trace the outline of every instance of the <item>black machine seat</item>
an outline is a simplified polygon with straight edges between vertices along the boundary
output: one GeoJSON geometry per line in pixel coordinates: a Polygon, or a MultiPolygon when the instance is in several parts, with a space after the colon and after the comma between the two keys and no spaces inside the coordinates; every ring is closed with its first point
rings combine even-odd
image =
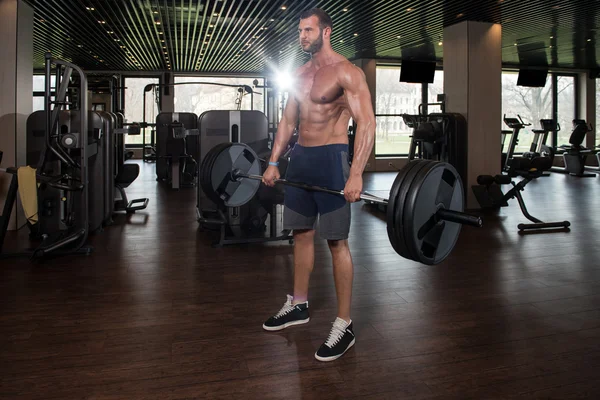
{"type": "Polygon", "coordinates": [[[577,148],[581,148],[586,135],[590,130],[587,125],[585,121],[581,120],[573,120],[574,128],[569,138],[569,142],[573,147],[577,148]]]}
{"type": "Polygon", "coordinates": [[[537,157],[532,159],[524,157],[518,157],[513,159],[513,160],[508,171],[507,170],[508,175],[514,177],[519,176],[530,179],[534,179],[542,175],[544,171],[549,170],[552,166],[552,160],[548,157],[537,157]]]}
{"type": "Polygon", "coordinates": [[[138,164],[123,164],[122,168],[119,172],[115,178],[115,183],[125,188],[129,186],[139,175],[140,168],[138,164]]]}

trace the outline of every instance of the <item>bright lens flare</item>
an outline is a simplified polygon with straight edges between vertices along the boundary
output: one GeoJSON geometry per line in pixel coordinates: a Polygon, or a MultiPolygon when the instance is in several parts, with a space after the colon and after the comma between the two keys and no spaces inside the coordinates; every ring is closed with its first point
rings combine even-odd
{"type": "Polygon", "coordinates": [[[277,86],[280,90],[286,90],[291,88],[293,84],[293,78],[289,72],[287,71],[280,71],[276,74],[275,78],[275,82],[277,86]]]}

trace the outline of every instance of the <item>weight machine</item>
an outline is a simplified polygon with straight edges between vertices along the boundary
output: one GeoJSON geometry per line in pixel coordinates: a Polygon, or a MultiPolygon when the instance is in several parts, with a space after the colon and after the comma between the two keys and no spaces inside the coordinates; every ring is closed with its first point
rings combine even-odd
{"type": "MultiPolygon", "coordinates": [[[[39,134],[44,137],[43,144],[39,149],[39,159],[36,169],[37,213],[32,221],[28,221],[31,239],[41,239],[39,246],[33,250],[12,254],[1,254],[0,256],[29,256],[33,259],[54,255],[81,254],[91,254],[92,248],[86,245],[90,227],[89,210],[89,178],[90,158],[98,148],[88,140],[88,123],[87,96],[82,94],[87,93],[87,79],[82,69],[71,63],[56,59],[46,52],[45,59],[45,127],[39,134]],[[66,101],[67,93],[73,72],[79,76],[79,93],[77,105],[66,101]],[[63,124],[66,114],[62,111],[68,104],[78,109],[68,113],[76,116],[73,125],[63,124]],[[51,87],[51,77],[54,72],[56,78],[55,89],[51,87]],[[55,99],[51,97],[54,93],[55,99]]],[[[8,168],[3,171],[12,174],[10,188],[2,215],[0,249],[3,243],[19,184],[16,168],[8,168]]]]}

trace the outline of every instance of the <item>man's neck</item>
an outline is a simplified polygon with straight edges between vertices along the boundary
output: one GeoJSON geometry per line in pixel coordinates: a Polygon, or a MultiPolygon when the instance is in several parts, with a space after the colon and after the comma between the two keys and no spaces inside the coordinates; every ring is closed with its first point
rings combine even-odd
{"type": "Polygon", "coordinates": [[[318,69],[324,66],[331,64],[334,54],[333,50],[329,48],[323,48],[312,55],[312,61],[314,66],[318,69]]]}

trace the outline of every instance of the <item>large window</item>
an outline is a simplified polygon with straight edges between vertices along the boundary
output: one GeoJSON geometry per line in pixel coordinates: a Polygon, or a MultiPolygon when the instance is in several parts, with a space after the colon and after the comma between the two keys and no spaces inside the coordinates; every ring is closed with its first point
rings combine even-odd
{"type": "MultiPolygon", "coordinates": [[[[124,115],[127,122],[143,122],[143,101],[144,89],[147,84],[159,84],[159,78],[149,77],[125,77],[125,84],[124,115]]],[[[155,99],[155,91],[146,92],[146,109],[145,122],[150,123],[155,123],[158,112],[158,108],[155,99]]],[[[126,135],[126,144],[142,144],[143,140],[142,135],[126,135]]],[[[146,128],[143,133],[146,137],[146,144],[150,143],[151,128],[146,128]]]]}
{"type": "MultiPolygon", "coordinates": [[[[531,125],[519,131],[518,144],[515,149],[515,153],[521,153],[529,150],[531,144],[533,139],[532,129],[541,129],[540,123],[540,119],[551,119],[553,111],[552,79],[549,74],[544,88],[517,86],[518,72],[503,71],[502,76],[502,114],[508,118],[515,118],[519,115],[525,123],[530,123],[531,125]]],[[[501,126],[501,130],[511,130],[502,120],[501,126]]],[[[549,136],[548,145],[551,140],[549,136]]],[[[507,144],[510,139],[507,137],[507,144]]]]}
{"type": "MultiPolygon", "coordinates": [[[[43,93],[45,92],[45,75],[33,75],[33,92],[41,92],[41,96],[33,96],[32,111],[33,112],[40,110],[44,110],[45,106],[44,101],[44,97],[43,93]]],[[[56,80],[55,75],[51,75],[51,79],[50,80],[53,88],[56,80]]]]}
{"type": "Polygon", "coordinates": [[[565,144],[569,145],[569,140],[573,127],[572,122],[576,117],[575,80],[575,76],[562,76],[560,75],[556,77],[557,95],[557,119],[561,129],[557,135],[557,146],[565,144]]]}
{"type": "MultiPolygon", "coordinates": [[[[174,88],[174,108],[176,112],[191,112],[200,115],[205,111],[214,110],[238,110],[239,95],[238,88],[199,83],[188,85],[176,85],[174,88]]],[[[192,77],[180,76],[175,78],[175,83],[190,82],[203,82],[218,83],[232,85],[247,85],[251,87],[255,78],[227,77],[192,77]]],[[[264,93],[263,89],[252,89],[256,92],[253,97],[254,110],[259,110],[264,112],[264,93]]],[[[251,110],[251,95],[246,93],[241,100],[241,110],[251,110]]],[[[259,86],[264,86],[264,81],[261,77],[259,80],[259,86]]]]}
{"type": "Polygon", "coordinates": [[[417,114],[419,105],[422,101],[422,85],[418,84],[399,82],[400,72],[400,66],[376,66],[376,133],[375,150],[376,156],[391,156],[408,154],[410,145],[412,130],[404,124],[401,114],[417,114]]]}

